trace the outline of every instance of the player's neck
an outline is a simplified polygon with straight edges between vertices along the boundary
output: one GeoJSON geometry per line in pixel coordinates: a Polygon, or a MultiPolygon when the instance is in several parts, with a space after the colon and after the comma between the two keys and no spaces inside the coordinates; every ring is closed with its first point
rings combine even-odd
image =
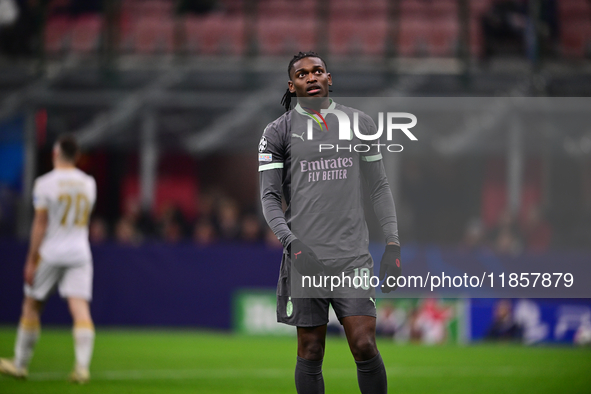
{"type": "Polygon", "coordinates": [[[65,162],[60,162],[56,161],[54,164],[54,169],[64,170],[68,170],[75,169],[76,167],[74,164],[65,162]]]}
{"type": "Polygon", "coordinates": [[[311,108],[315,110],[326,109],[330,107],[332,101],[329,96],[321,98],[322,97],[299,97],[298,102],[301,107],[311,108]]]}

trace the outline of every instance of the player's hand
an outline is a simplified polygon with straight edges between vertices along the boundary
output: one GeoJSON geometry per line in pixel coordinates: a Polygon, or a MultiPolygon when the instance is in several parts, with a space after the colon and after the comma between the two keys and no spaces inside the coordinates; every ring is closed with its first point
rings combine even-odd
{"type": "Polygon", "coordinates": [[[35,263],[31,261],[27,261],[24,268],[24,279],[25,283],[32,287],[33,283],[33,282],[37,267],[35,263]]]}
{"type": "Polygon", "coordinates": [[[315,254],[311,249],[298,239],[294,239],[287,248],[293,265],[300,274],[308,276],[317,274],[323,271],[324,267],[315,254]]]}
{"type": "MultiPolygon", "coordinates": [[[[393,277],[398,278],[401,274],[401,265],[400,261],[401,257],[401,250],[399,245],[389,244],[386,248],[381,260],[379,277],[380,281],[388,277],[393,277]]],[[[390,279],[390,287],[387,280],[383,283],[382,292],[384,293],[388,293],[396,290],[398,286],[393,279],[390,279]]]]}

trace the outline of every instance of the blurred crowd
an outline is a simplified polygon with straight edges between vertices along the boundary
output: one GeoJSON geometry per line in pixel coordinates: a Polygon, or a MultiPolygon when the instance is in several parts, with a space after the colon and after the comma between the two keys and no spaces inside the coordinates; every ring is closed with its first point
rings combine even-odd
{"type": "Polygon", "coordinates": [[[471,250],[486,247],[494,251],[498,254],[511,255],[516,255],[525,250],[539,253],[548,251],[551,245],[552,235],[552,229],[548,221],[542,216],[540,208],[536,205],[530,207],[526,215],[525,219],[520,222],[514,214],[509,210],[505,210],[500,216],[497,224],[493,227],[487,230],[480,219],[474,218],[468,223],[464,237],[461,243],[461,247],[471,250]]]}
{"type": "Polygon", "coordinates": [[[387,301],[383,301],[377,311],[377,320],[376,331],[379,336],[388,337],[392,337],[397,341],[430,344],[441,344],[447,342],[450,338],[449,327],[450,321],[456,317],[456,313],[453,304],[447,303],[435,298],[426,298],[411,307],[402,307],[394,302],[387,301]]]}
{"type": "Polygon", "coordinates": [[[241,208],[237,201],[219,191],[214,191],[200,194],[198,214],[195,218],[190,218],[177,206],[173,204],[164,204],[158,213],[153,213],[142,209],[138,201],[131,199],[126,202],[122,216],[112,223],[98,216],[93,217],[90,224],[90,239],[92,243],[97,244],[112,241],[122,244],[133,245],[139,245],[144,242],[156,240],[171,244],[190,242],[204,246],[219,243],[236,242],[258,244],[263,244],[273,248],[281,248],[279,241],[258,213],[254,210],[245,210],[241,208]]]}

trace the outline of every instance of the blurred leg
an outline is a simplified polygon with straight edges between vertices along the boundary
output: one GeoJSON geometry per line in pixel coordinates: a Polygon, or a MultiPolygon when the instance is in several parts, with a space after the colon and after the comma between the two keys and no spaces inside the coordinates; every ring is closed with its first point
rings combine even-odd
{"type": "Polygon", "coordinates": [[[17,368],[27,368],[32,358],[35,346],[40,336],[40,313],[44,303],[31,297],[25,296],[23,303],[21,319],[18,327],[14,353],[14,361],[17,368]]]}
{"type": "Polygon", "coordinates": [[[68,302],[74,325],[73,329],[76,363],[76,368],[88,369],[93,351],[95,334],[88,301],[80,298],[68,298],[68,302]]]}

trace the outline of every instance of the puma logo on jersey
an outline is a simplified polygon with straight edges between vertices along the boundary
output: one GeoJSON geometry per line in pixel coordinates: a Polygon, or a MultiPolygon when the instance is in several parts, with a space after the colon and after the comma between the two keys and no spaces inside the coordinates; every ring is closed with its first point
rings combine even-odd
{"type": "Polygon", "coordinates": [[[374,304],[374,308],[376,307],[376,303],[375,299],[374,299],[371,297],[369,297],[369,300],[374,304]]]}
{"type": "Polygon", "coordinates": [[[306,133],[304,132],[300,135],[293,133],[292,132],[292,137],[296,137],[302,139],[300,140],[305,141],[303,135],[306,133]]]}

